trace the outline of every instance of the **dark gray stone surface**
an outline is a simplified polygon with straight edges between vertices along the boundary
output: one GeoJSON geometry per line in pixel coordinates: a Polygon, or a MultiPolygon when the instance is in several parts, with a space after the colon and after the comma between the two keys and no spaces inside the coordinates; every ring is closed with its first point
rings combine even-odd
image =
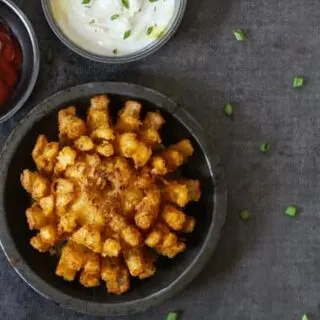
{"type": "MultiPolygon", "coordinates": [[[[320,217],[319,210],[320,178],[318,158],[320,154],[319,134],[320,110],[318,105],[320,80],[318,65],[320,54],[320,2],[315,0],[190,0],[185,18],[179,31],[172,41],[156,54],[140,62],[119,66],[107,66],[88,61],[75,55],[56,40],[46,23],[38,0],[17,0],[33,22],[38,35],[42,52],[50,45],[55,53],[52,66],[43,63],[36,89],[27,105],[11,120],[0,127],[0,146],[18,122],[36,103],[57,90],[83,82],[108,80],[129,81],[154,88],[170,96],[192,112],[212,136],[224,162],[229,186],[229,204],[228,217],[220,244],[210,264],[189,288],[171,301],[144,314],[121,318],[125,320],[161,320],[170,310],[183,310],[183,320],[241,320],[300,319],[303,312],[309,312],[313,319],[320,319],[320,257],[318,253],[320,217]],[[300,216],[293,220],[283,215],[284,207],[296,203],[303,209],[300,216]],[[245,42],[236,42],[231,31],[234,26],[247,29],[249,39],[245,42]],[[230,100],[235,105],[235,116],[232,122],[222,114],[222,105],[230,100]],[[247,206],[254,214],[254,218],[246,224],[239,220],[237,210],[247,206]],[[307,80],[305,88],[296,91],[290,86],[294,75],[304,75],[307,80]],[[259,144],[270,140],[273,148],[271,154],[263,155],[258,152],[259,144]]],[[[0,319],[70,319],[99,319],[62,309],[34,293],[12,270],[1,252],[0,257],[0,319]]]]}

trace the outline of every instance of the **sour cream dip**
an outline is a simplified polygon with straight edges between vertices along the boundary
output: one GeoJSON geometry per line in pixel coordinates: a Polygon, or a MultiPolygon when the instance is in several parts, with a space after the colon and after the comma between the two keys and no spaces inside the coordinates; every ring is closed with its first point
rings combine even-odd
{"type": "Polygon", "coordinates": [[[176,14],[176,0],[51,0],[52,11],[55,19],[61,29],[68,38],[80,47],[92,53],[107,56],[121,56],[130,54],[139,51],[162,38],[170,27],[176,14]]]}

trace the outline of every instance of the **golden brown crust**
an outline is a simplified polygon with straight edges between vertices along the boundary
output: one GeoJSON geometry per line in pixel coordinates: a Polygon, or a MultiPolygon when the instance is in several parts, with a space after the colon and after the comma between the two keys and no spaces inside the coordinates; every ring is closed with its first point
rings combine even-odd
{"type": "Polygon", "coordinates": [[[21,185],[32,197],[33,203],[26,211],[27,224],[31,230],[37,230],[37,234],[30,240],[31,247],[40,252],[57,252],[56,248],[62,248],[55,274],[68,281],[73,281],[77,278],[84,287],[94,287],[100,285],[101,280],[105,281],[108,292],[119,295],[130,289],[130,277],[145,279],[152,276],[156,271],[155,263],[157,254],[172,258],[186,249],[186,244],[179,234],[192,232],[196,224],[195,218],[185,214],[182,209],[192,201],[199,201],[201,193],[199,180],[170,180],[167,175],[185,163],[194,152],[190,140],[183,140],[163,150],[160,132],[165,122],[159,112],[149,112],[141,119],[141,103],[134,101],[127,101],[119,113],[115,126],[109,115],[109,98],[104,95],[92,97],[88,111],[86,121],[78,117],[74,105],[59,111],[58,115],[59,129],[59,142],[49,142],[46,136],[40,135],[31,154],[38,171],[24,170],[21,175],[21,185]]]}

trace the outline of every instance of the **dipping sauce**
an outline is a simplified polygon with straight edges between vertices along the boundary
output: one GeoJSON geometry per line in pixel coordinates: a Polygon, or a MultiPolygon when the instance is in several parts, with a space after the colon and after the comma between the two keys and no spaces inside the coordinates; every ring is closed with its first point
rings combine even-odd
{"type": "Polygon", "coordinates": [[[51,5],[55,19],[60,27],[67,37],[80,47],[95,54],[109,56],[126,55],[141,50],[164,36],[173,21],[176,11],[175,4],[176,0],[51,0],[51,5]]]}
{"type": "Polygon", "coordinates": [[[16,38],[14,38],[9,29],[5,24],[0,22],[0,106],[6,102],[12,93],[17,84],[20,76],[20,72],[22,63],[22,53],[20,45],[16,38]]]}

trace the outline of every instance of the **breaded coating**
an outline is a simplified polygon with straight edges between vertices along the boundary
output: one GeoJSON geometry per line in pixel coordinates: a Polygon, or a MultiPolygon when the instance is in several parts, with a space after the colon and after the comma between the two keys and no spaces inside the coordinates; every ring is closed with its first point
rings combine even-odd
{"type": "Polygon", "coordinates": [[[119,258],[113,258],[107,257],[102,259],[101,277],[106,283],[107,288],[109,293],[114,293],[112,294],[120,295],[125,292],[129,290],[130,286],[130,278],[128,270],[119,258]]]}
{"type": "Polygon", "coordinates": [[[99,230],[93,228],[88,226],[83,226],[75,232],[73,234],[70,239],[75,243],[82,245],[86,247],[96,253],[101,253],[102,249],[102,245],[101,236],[99,230]]]}
{"type": "Polygon", "coordinates": [[[31,207],[26,210],[26,214],[27,220],[29,227],[30,230],[39,229],[43,227],[49,223],[49,221],[42,210],[39,206],[39,205],[35,203],[31,207]]]}
{"type": "Polygon", "coordinates": [[[159,112],[148,112],[144,120],[141,128],[139,132],[139,137],[146,145],[151,146],[153,150],[154,149],[158,147],[161,143],[162,142],[160,134],[160,130],[163,125],[164,125],[165,121],[159,112]]]}
{"type": "Polygon", "coordinates": [[[117,140],[118,152],[124,157],[133,159],[136,168],[141,167],[145,165],[149,160],[152,154],[152,149],[142,142],[138,141],[137,134],[133,133],[124,133],[117,136],[117,140]]]}
{"type": "Polygon", "coordinates": [[[78,216],[76,212],[72,211],[71,211],[62,215],[59,222],[58,227],[58,233],[61,234],[70,234],[75,231],[78,225],[78,216]]]}
{"type": "Polygon", "coordinates": [[[194,217],[190,216],[186,216],[186,220],[182,230],[185,233],[192,233],[194,231],[196,224],[196,219],[194,217]]]}
{"type": "Polygon", "coordinates": [[[87,136],[81,136],[76,140],[74,144],[77,150],[84,152],[90,151],[94,149],[94,144],[91,138],[87,136]]]}
{"type": "Polygon", "coordinates": [[[39,232],[36,236],[32,237],[30,241],[30,245],[35,249],[40,252],[48,252],[51,247],[51,245],[47,243],[45,243],[42,239],[40,235],[40,233],[39,232]]]}
{"type": "Polygon", "coordinates": [[[142,124],[140,120],[141,104],[135,101],[127,101],[123,109],[121,109],[118,115],[118,120],[115,127],[117,132],[121,133],[128,132],[136,132],[142,124]]]}
{"type": "Polygon", "coordinates": [[[44,135],[40,135],[37,140],[36,144],[32,152],[32,156],[35,163],[37,167],[37,170],[46,174],[50,174],[53,172],[55,164],[57,160],[57,156],[60,148],[59,143],[55,142],[51,142],[49,143],[47,139],[44,135]]]}
{"type": "Polygon", "coordinates": [[[121,236],[124,242],[128,245],[132,247],[136,247],[142,244],[142,235],[138,229],[136,227],[132,226],[129,226],[127,227],[121,231],[121,236]]]}
{"type": "Polygon", "coordinates": [[[180,231],[183,229],[186,222],[186,216],[184,212],[178,209],[171,205],[166,205],[161,213],[161,218],[171,229],[176,231],[180,231]]]}
{"type": "Polygon", "coordinates": [[[77,273],[81,269],[84,264],[86,257],[86,252],[84,247],[80,246],[69,241],[62,249],[61,256],[58,265],[56,269],[56,275],[63,277],[66,281],[73,281],[77,273]]]}
{"type": "Polygon", "coordinates": [[[103,257],[117,257],[120,255],[121,251],[121,245],[119,241],[120,240],[109,238],[107,239],[106,239],[103,245],[102,254],[103,257]]]}
{"type": "Polygon", "coordinates": [[[77,155],[76,151],[71,148],[72,147],[66,146],[68,147],[64,147],[59,153],[57,157],[57,162],[54,169],[54,172],[57,174],[61,173],[67,169],[67,167],[75,164],[75,160],[77,155]]]}
{"type": "Polygon", "coordinates": [[[145,248],[134,248],[124,252],[124,256],[125,262],[129,270],[130,274],[134,277],[140,277],[138,278],[143,279],[147,278],[151,276],[155,273],[156,269],[154,265],[154,260],[155,262],[154,256],[149,253],[145,248]]]}
{"type": "Polygon", "coordinates": [[[50,194],[50,183],[48,179],[35,172],[31,172],[30,170],[24,170],[21,175],[21,183],[23,187],[31,196],[36,201],[50,194]]]}
{"type": "Polygon", "coordinates": [[[40,228],[40,236],[43,242],[48,244],[51,246],[52,246],[59,240],[58,237],[57,230],[55,225],[47,225],[47,226],[40,228]]]}
{"type": "Polygon", "coordinates": [[[166,183],[163,188],[162,190],[162,194],[164,201],[173,203],[181,207],[185,207],[188,203],[190,201],[188,195],[188,190],[187,186],[176,181],[171,181],[167,183],[166,183]]]}
{"type": "Polygon", "coordinates": [[[134,214],[136,206],[141,202],[144,196],[143,192],[139,189],[134,187],[129,187],[128,189],[124,190],[123,194],[121,196],[121,201],[122,213],[126,216],[130,217],[134,214]]]}
{"type": "Polygon", "coordinates": [[[55,205],[55,200],[54,195],[51,194],[51,195],[44,197],[39,200],[39,206],[40,206],[42,210],[44,215],[47,217],[52,217],[53,213],[54,213],[55,205]]]}
{"type": "Polygon", "coordinates": [[[87,123],[90,134],[91,133],[95,130],[101,127],[109,127],[111,122],[109,116],[108,111],[109,99],[108,97],[104,95],[99,95],[101,96],[96,96],[91,99],[91,105],[88,111],[87,119],[87,123]]]}
{"type": "Polygon", "coordinates": [[[188,197],[190,200],[191,201],[199,201],[201,197],[201,190],[200,181],[198,180],[192,180],[184,179],[186,180],[181,180],[182,183],[186,184],[186,185],[188,189],[188,197]]]}
{"type": "Polygon", "coordinates": [[[113,155],[114,153],[114,148],[113,144],[110,143],[106,141],[102,141],[97,147],[96,145],[96,152],[100,155],[101,155],[105,157],[109,157],[113,155]]]}
{"type": "Polygon", "coordinates": [[[136,210],[137,212],[134,218],[136,225],[141,229],[146,230],[150,228],[155,220],[157,219],[161,202],[161,194],[158,188],[152,188],[154,189],[147,190],[145,196],[140,203],[136,206],[136,210]]]}
{"type": "Polygon", "coordinates": [[[67,281],[79,281],[82,286],[89,288],[99,286],[102,280],[106,282],[106,289],[110,294],[120,295],[130,290],[130,276],[141,280],[154,276],[156,270],[155,262],[159,255],[169,258],[173,258],[185,250],[188,237],[182,238],[195,230],[196,218],[182,211],[191,201],[200,201],[201,193],[200,182],[181,177],[181,171],[175,172],[181,165],[185,164],[194,151],[190,141],[186,139],[166,148],[161,139],[161,134],[165,121],[160,112],[144,112],[145,117],[141,119],[142,105],[135,101],[127,101],[118,114],[117,119],[112,119],[109,112],[110,99],[105,95],[99,95],[91,98],[85,121],[78,117],[74,105],[61,110],[58,114],[59,132],[59,142],[49,142],[45,135],[39,135],[31,155],[38,171],[24,170],[21,175],[21,185],[32,196],[32,204],[26,211],[26,219],[29,229],[37,232],[30,240],[30,244],[36,251],[57,254],[59,259],[56,269],[56,275],[67,281]]]}
{"type": "Polygon", "coordinates": [[[151,162],[152,169],[152,173],[158,175],[163,175],[174,171],[182,165],[187,162],[188,158],[193,155],[194,150],[189,140],[185,139],[176,144],[171,146],[167,149],[159,153],[158,155],[154,156],[151,162]]]}
{"type": "Polygon", "coordinates": [[[101,260],[100,255],[89,252],[85,254],[85,260],[81,274],[79,280],[82,285],[86,287],[95,287],[100,285],[101,264],[101,260]]]}
{"type": "Polygon", "coordinates": [[[67,108],[60,111],[59,111],[58,115],[59,129],[59,138],[61,143],[64,144],[71,140],[75,140],[86,134],[87,131],[85,122],[83,120],[76,116],[76,108],[73,106],[71,106],[67,108]]]}
{"type": "Polygon", "coordinates": [[[174,258],[178,254],[185,251],[186,247],[185,243],[179,240],[176,234],[172,233],[163,223],[158,223],[147,236],[145,243],[148,247],[152,248],[159,254],[165,256],[169,258],[174,258]]]}
{"type": "Polygon", "coordinates": [[[114,131],[112,128],[105,126],[101,126],[93,131],[91,134],[91,138],[95,141],[101,141],[105,140],[107,141],[111,141],[115,140],[115,136],[114,131]]]}

